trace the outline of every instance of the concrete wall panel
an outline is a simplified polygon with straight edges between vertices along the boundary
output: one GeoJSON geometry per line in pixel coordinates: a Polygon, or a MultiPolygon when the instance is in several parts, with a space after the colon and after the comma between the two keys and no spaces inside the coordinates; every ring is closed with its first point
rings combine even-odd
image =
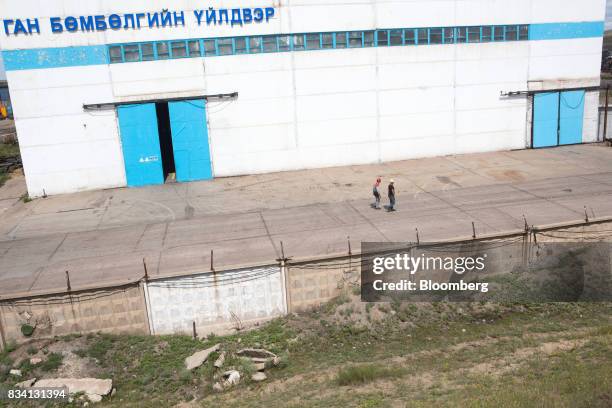
{"type": "Polygon", "coordinates": [[[340,295],[343,291],[347,291],[359,284],[360,278],[360,261],[353,259],[354,263],[349,265],[349,261],[345,259],[340,261],[330,262],[322,261],[310,264],[305,268],[298,265],[288,267],[287,272],[287,281],[289,308],[289,313],[305,311],[323,304],[340,295]],[[347,265],[342,267],[333,266],[340,262],[347,265]]]}
{"type": "Polygon", "coordinates": [[[427,87],[436,87],[453,85],[455,81],[455,62],[433,62],[431,63],[415,63],[395,64],[381,65],[378,72],[379,88],[384,89],[420,88],[427,87]]]}
{"type": "Polygon", "coordinates": [[[381,140],[388,141],[388,140],[407,139],[428,137],[434,140],[441,135],[452,136],[454,132],[454,124],[455,120],[453,111],[448,112],[436,112],[416,114],[408,114],[393,116],[384,116],[380,118],[380,130],[381,140]]]}
{"type": "Polygon", "coordinates": [[[536,41],[530,42],[531,46],[531,55],[529,69],[529,80],[532,81],[550,79],[569,79],[592,78],[599,78],[600,74],[602,38],[595,39],[591,38],[589,39],[582,39],[547,41],[536,41]]]}
{"type": "Polygon", "coordinates": [[[230,271],[153,281],[148,283],[146,291],[150,310],[151,333],[158,335],[163,334],[192,333],[192,324],[196,322],[196,329],[200,335],[229,332],[238,325],[246,325],[271,319],[286,314],[284,281],[278,266],[256,269],[230,271]]]}
{"type": "Polygon", "coordinates": [[[455,139],[454,135],[439,135],[434,138],[428,137],[415,137],[408,140],[404,139],[400,140],[389,140],[381,141],[380,146],[380,156],[382,161],[394,161],[414,158],[429,157],[453,154],[455,151],[455,139]]]}
{"type": "Polygon", "coordinates": [[[295,149],[294,128],[293,124],[276,124],[247,127],[227,128],[216,128],[214,143],[212,144],[213,154],[216,159],[215,167],[218,171],[224,164],[223,158],[227,159],[230,169],[232,157],[238,157],[243,154],[266,152],[286,151],[295,149]]]}
{"type": "Polygon", "coordinates": [[[380,115],[418,114],[422,113],[443,112],[452,111],[454,106],[454,89],[451,87],[422,87],[418,88],[382,91],[379,95],[379,109],[380,115]]]}
{"type": "Polygon", "coordinates": [[[77,293],[73,295],[42,296],[33,298],[15,301],[4,301],[0,303],[0,317],[7,341],[22,343],[31,338],[44,338],[77,333],[98,332],[144,334],[148,334],[149,330],[143,294],[139,286],[126,287],[128,288],[101,290],[77,293]],[[21,327],[24,323],[36,327],[32,337],[25,337],[21,332],[21,327]]]}
{"type": "Polygon", "coordinates": [[[578,2],[570,0],[536,0],[531,2],[531,22],[554,22],[565,21],[572,22],[595,21],[603,21],[605,17],[606,0],[582,0],[578,2]]]}
{"type": "Polygon", "coordinates": [[[375,118],[364,118],[341,119],[324,121],[308,122],[303,122],[298,125],[299,145],[306,148],[321,146],[336,145],[344,145],[348,147],[353,144],[358,144],[375,141],[377,129],[377,122],[375,118]]]}

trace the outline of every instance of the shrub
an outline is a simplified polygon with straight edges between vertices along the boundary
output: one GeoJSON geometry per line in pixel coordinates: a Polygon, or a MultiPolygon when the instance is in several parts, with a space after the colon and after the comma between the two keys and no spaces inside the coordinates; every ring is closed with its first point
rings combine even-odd
{"type": "Polygon", "coordinates": [[[17,347],[17,343],[13,340],[12,340],[8,342],[6,346],[6,353],[10,353],[16,350],[18,346],[17,347]]]}
{"type": "Polygon", "coordinates": [[[22,334],[26,337],[31,337],[34,331],[34,327],[28,324],[24,324],[21,326],[21,330],[22,334]]]}

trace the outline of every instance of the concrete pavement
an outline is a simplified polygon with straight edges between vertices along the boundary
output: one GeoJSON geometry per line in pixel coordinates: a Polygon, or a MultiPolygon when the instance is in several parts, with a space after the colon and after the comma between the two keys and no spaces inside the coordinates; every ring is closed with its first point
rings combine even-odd
{"type": "Polygon", "coordinates": [[[65,271],[69,270],[73,289],[113,283],[125,283],[142,278],[144,257],[150,276],[202,272],[210,270],[210,251],[214,250],[215,269],[270,263],[280,256],[280,241],[284,244],[285,254],[297,258],[346,253],[348,235],[355,249],[361,241],[414,241],[417,227],[423,242],[471,236],[473,221],[479,234],[509,231],[524,226],[523,215],[534,225],[583,220],[585,205],[591,217],[612,216],[612,149],[602,145],[579,145],[551,149],[488,153],[405,161],[373,165],[341,167],[229,178],[203,182],[148,187],[136,189],[116,189],[51,197],[24,203],[18,200],[24,190],[23,176],[14,176],[0,192],[0,296],[19,293],[41,293],[65,288],[65,271]],[[396,179],[399,211],[392,213],[370,209],[371,185],[377,175],[382,175],[384,187],[390,178],[396,179]]]}

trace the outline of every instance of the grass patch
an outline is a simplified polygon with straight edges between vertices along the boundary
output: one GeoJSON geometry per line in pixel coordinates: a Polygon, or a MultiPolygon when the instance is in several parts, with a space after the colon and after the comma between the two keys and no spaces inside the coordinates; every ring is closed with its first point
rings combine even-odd
{"type": "Polygon", "coordinates": [[[0,159],[5,158],[16,157],[20,155],[19,145],[15,143],[3,143],[5,144],[0,144],[0,159]]]}
{"type": "Polygon", "coordinates": [[[38,365],[38,368],[43,371],[48,372],[57,370],[61,366],[63,359],[63,355],[58,353],[50,353],[45,360],[38,365]]]}
{"type": "Polygon", "coordinates": [[[385,367],[374,364],[365,364],[367,365],[353,366],[343,369],[337,374],[336,382],[341,386],[360,384],[363,384],[377,380],[387,378],[394,378],[402,376],[406,371],[401,368],[395,368],[385,367]]]}
{"type": "Polygon", "coordinates": [[[486,377],[474,377],[465,387],[449,391],[441,400],[439,396],[435,401],[429,396],[416,406],[428,407],[435,403],[446,406],[486,407],[490,406],[519,407],[535,406],[557,408],[606,408],[612,406],[612,374],[609,368],[612,361],[612,352],[608,342],[607,346],[601,345],[591,360],[587,354],[594,351],[587,348],[584,354],[579,351],[561,353],[548,359],[537,359],[519,370],[496,380],[486,377]]]}
{"type": "Polygon", "coordinates": [[[6,182],[9,178],[9,175],[6,173],[2,171],[0,171],[0,187],[2,187],[6,182]]]}
{"type": "Polygon", "coordinates": [[[81,358],[86,355],[97,360],[102,362],[106,356],[108,352],[113,346],[116,337],[109,335],[102,334],[98,337],[94,338],[94,340],[88,349],[80,354],[81,358]]]}
{"type": "Polygon", "coordinates": [[[340,295],[328,302],[322,306],[322,312],[326,314],[333,314],[335,311],[337,307],[349,302],[350,300],[349,296],[345,293],[341,293],[340,295]]]}
{"type": "MultiPolygon", "coordinates": [[[[19,145],[16,143],[5,143],[0,145],[0,161],[10,158],[15,157],[19,157],[20,155],[19,145]]],[[[0,170],[0,187],[2,187],[10,177],[6,172],[0,170]]]]}

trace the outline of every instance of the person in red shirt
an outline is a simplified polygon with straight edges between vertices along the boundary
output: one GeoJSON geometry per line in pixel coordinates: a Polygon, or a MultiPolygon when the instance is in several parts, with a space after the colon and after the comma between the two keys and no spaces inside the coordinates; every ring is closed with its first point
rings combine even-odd
{"type": "Polygon", "coordinates": [[[377,209],[381,209],[380,204],[381,197],[380,194],[379,188],[381,184],[381,179],[382,178],[378,177],[373,187],[373,193],[375,200],[376,201],[372,204],[372,208],[377,209]]]}

